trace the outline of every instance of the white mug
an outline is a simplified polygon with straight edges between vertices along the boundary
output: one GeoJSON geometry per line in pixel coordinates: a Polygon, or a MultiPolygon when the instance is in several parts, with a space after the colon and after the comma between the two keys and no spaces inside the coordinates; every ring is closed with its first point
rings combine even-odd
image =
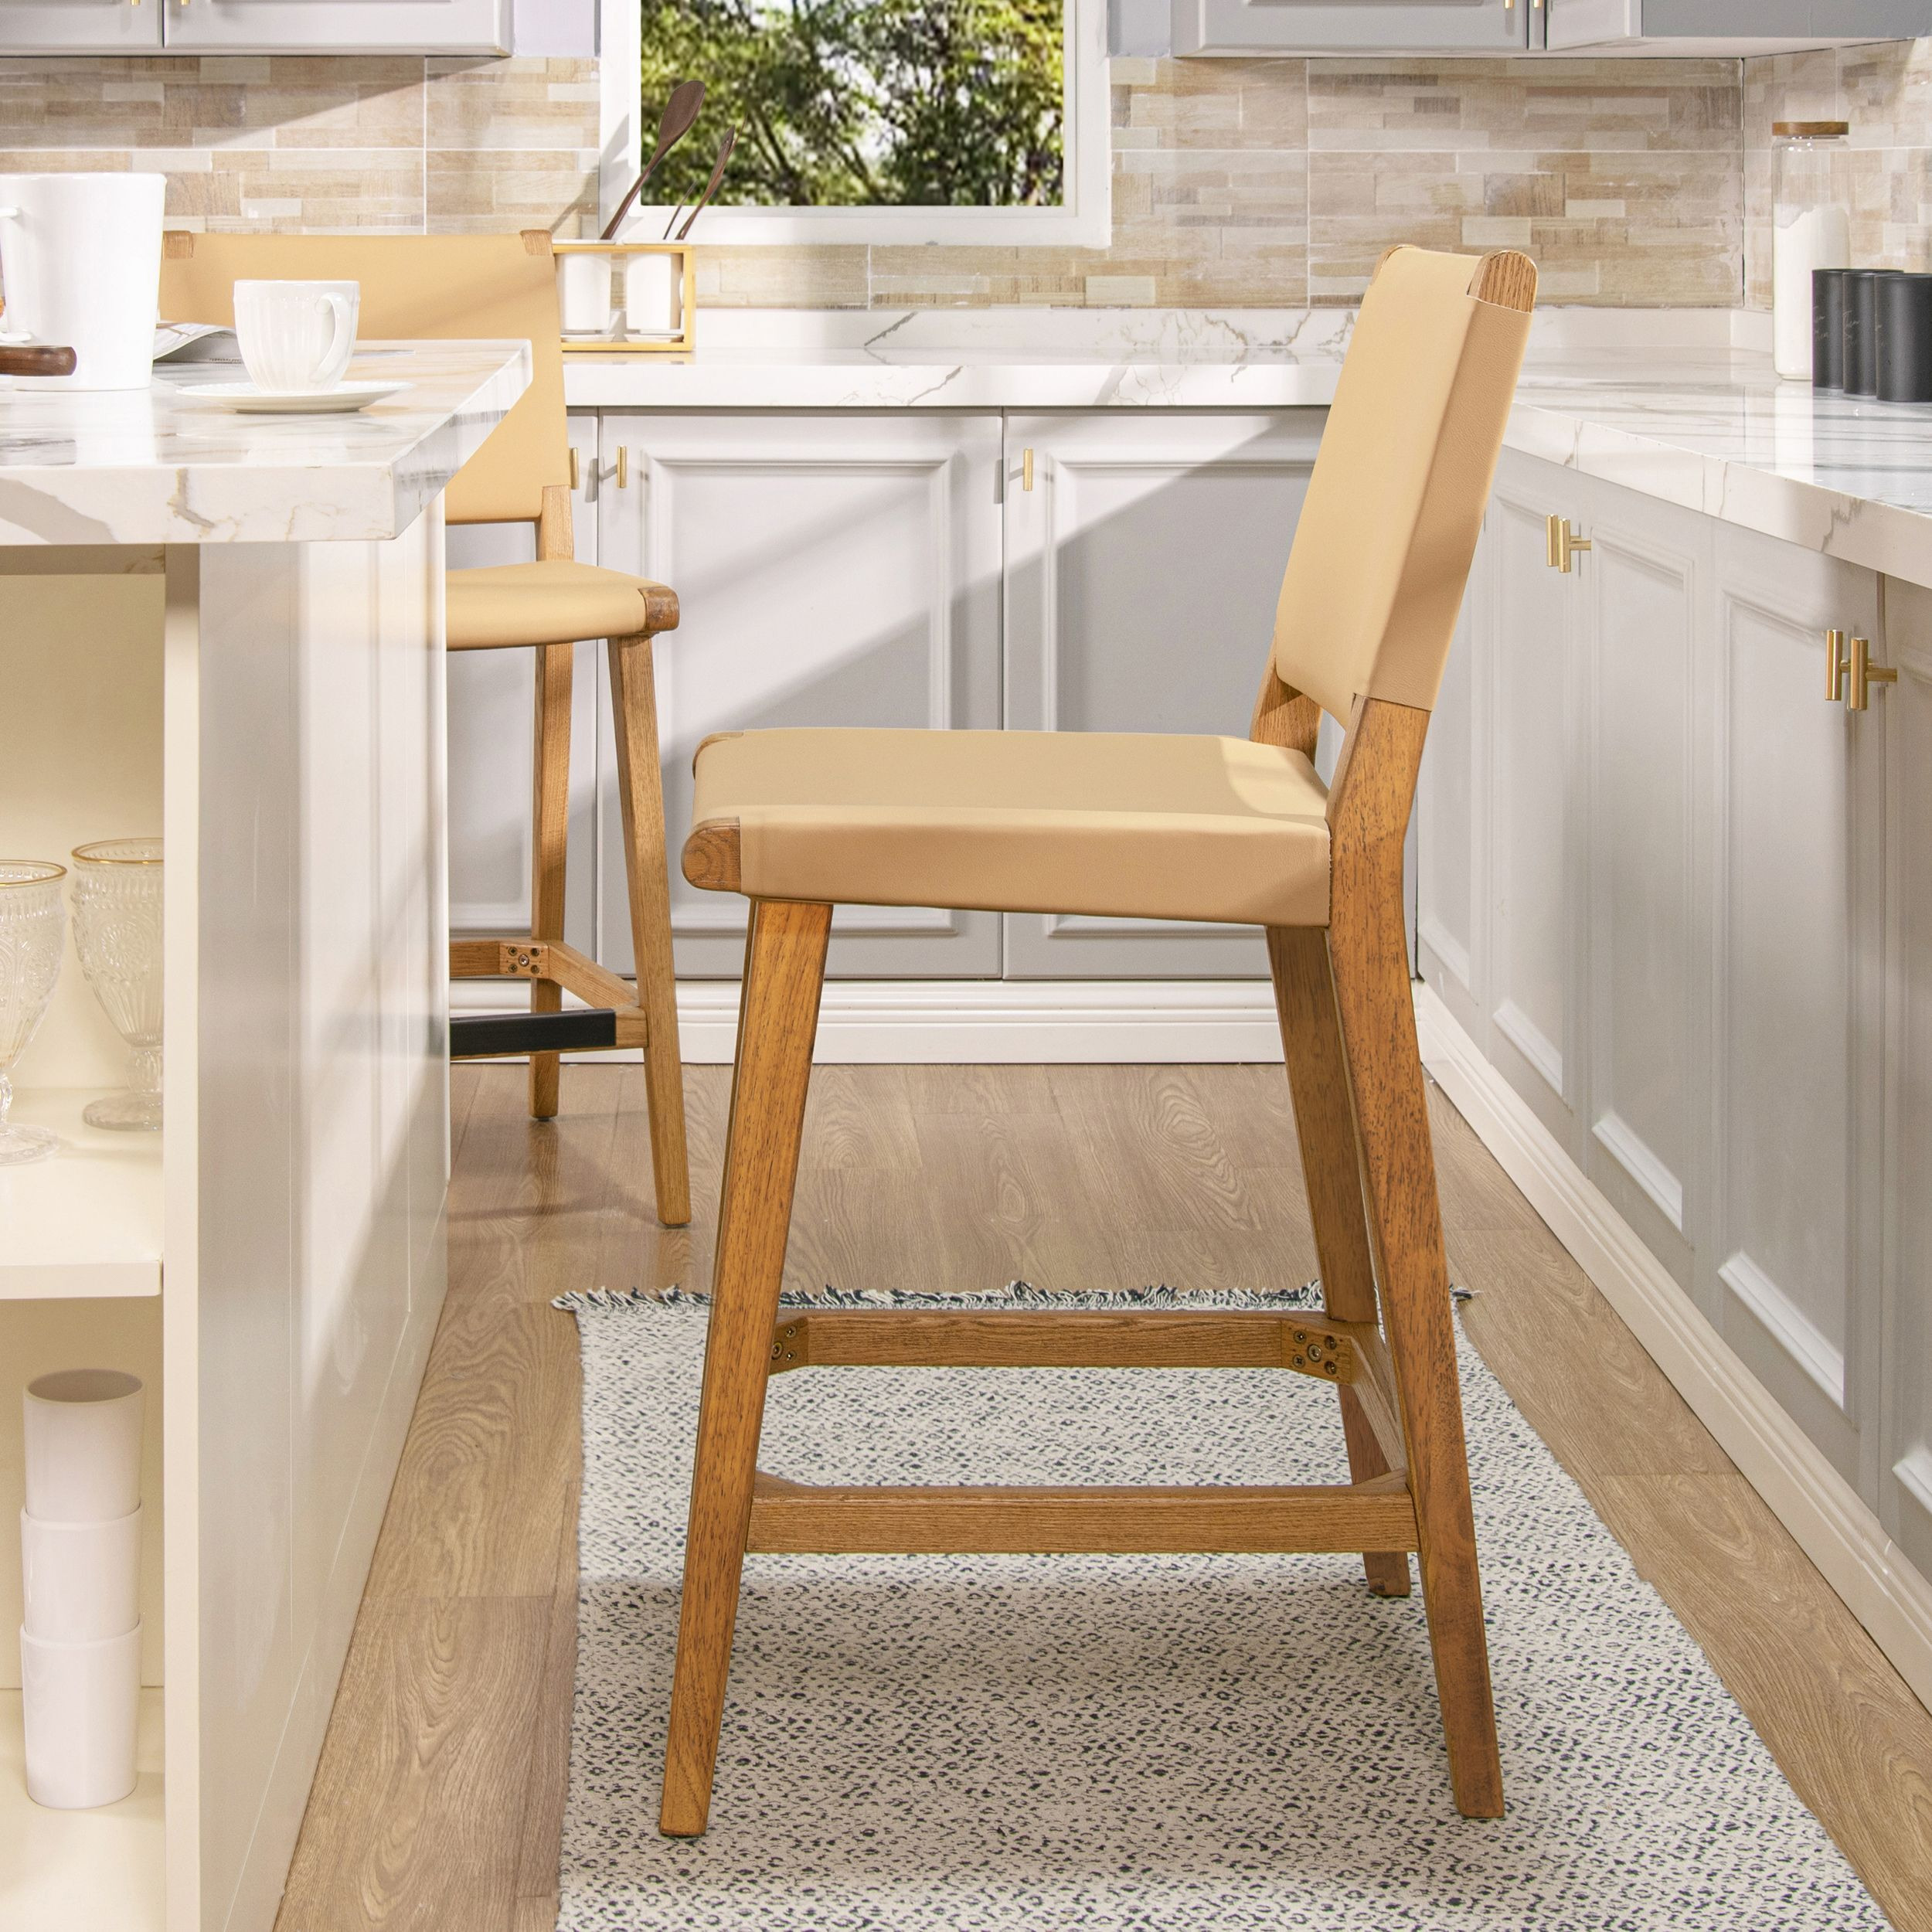
{"type": "Polygon", "coordinates": [[[77,368],[67,376],[15,378],[24,387],[97,390],[145,389],[150,383],[158,301],[165,179],[162,174],[103,172],[79,174],[12,173],[0,178],[0,344],[72,347],[77,368]]]}
{"type": "Polygon", "coordinates": [[[240,281],[233,286],[235,324],[242,358],[256,388],[265,393],[291,396],[324,393],[337,387],[354,350],[359,303],[359,284],[355,281],[240,281]]]}
{"type": "Polygon", "coordinates": [[[144,1385],[131,1374],[104,1369],[74,1369],[46,1375],[29,1384],[23,1395],[26,1509],[37,1519],[65,1522],[118,1521],[139,1508],[144,1385]]]}

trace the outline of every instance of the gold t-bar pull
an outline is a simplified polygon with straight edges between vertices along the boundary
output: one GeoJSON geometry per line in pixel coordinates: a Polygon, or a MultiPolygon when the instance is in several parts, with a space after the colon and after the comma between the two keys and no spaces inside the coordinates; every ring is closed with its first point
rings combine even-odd
{"type": "Polygon", "coordinates": [[[1577,535],[1566,519],[1553,512],[1546,519],[1548,566],[1566,574],[1571,573],[1574,554],[1592,549],[1590,540],[1577,535]]]}
{"type": "Polygon", "coordinates": [[[1851,640],[1849,685],[1845,701],[1848,710],[1860,713],[1869,709],[1869,686],[1874,684],[1896,684],[1899,674],[1895,668],[1872,666],[1869,662],[1870,641],[1855,635],[1851,640]]]}
{"type": "Polygon", "coordinates": [[[1825,634],[1828,655],[1827,678],[1827,702],[1842,702],[1845,692],[1845,678],[1851,662],[1845,653],[1847,635],[1842,629],[1830,629],[1825,634]]]}

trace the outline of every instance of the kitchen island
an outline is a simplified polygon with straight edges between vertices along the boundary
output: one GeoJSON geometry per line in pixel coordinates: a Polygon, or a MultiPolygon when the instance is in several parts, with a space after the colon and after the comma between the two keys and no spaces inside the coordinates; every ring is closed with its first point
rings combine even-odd
{"type": "MultiPolygon", "coordinates": [[[[165,1130],[153,1138],[91,1130],[79,1117],[90,1093],[118,1083],[125,1054],[70,954],[43,1026],[14,1071],[20,1117],[54,1126],[63,1145],[45,1162],[0,1172],[0,1412],[18,1417],[21,1384],[52,1369],[85,1365],[130,1369],[148,1386],[141,1780],[130,1799],[94,1812],[43,1811],[20,1784],[17,1543],[0,1547],[0,1919],[12,1927],[264,1932],[271,1925],[443,1291],[447,1141],[441,489],[529,384],[525,344],[369,345],[349,373],[407,386],[362,414],[338,417],[237,417],[172,385],[125,393],[0,391],[0,850],[58,860],[83,840],[160,831],[166,839],[165,1130]]],[[[0,1428],[0,1521],[21,1505],[18,1426],[0,1428]]]]}
{"type": "MultiPolygon", "coordinates": [[[[1424,1055],[1444,1089],[1918,1692],[1932,1696],[1932,410],[1821,394],[1774,376],[1762,316],[1539,312],[1424,767],[1416,825],[1415,954],[1424,1055]],[[1828,696],[1828,632],[1844,669],[1828,696]]],[[[767,723],[1245,731],[1287,546],[1349,326],[1346,312],[702,316],[692,359],[588,357],[567,372],[583,486],[578,524],[606,563],[676,581],[685,612],[660,685],[672,839],[682,837],[692,749],[707,732],[767,723]]],[[[1228,929],[850,909],[835,927],[820,1056],[869,1060],[1261,1059],[1279,1053],[1259,941],[1228,929]]],[[[713,896],[680,892],[673,902],[688,1053],[728,1057],[738,936],[713,896]]],[[[624,935],[586,923],[580,942],[621,968],[624,935]]],[[[457,689],[453,731],[459,774],[476,690],[457,689]]],[[[458,917],[483,869],[455,853],[458,917]]],[[[615,815],[603,770],[583,782],[615,815]]]]}

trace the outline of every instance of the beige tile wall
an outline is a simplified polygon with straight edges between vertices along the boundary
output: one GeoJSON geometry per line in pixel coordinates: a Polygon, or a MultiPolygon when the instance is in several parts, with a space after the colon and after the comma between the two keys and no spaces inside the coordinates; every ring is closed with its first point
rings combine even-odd
{"type": "MultiPolygon", "coordinates": [[[[703,298],[716,305],[862,306],[1019,304],[1283,307],[1352,300],[1381,248],[1397,238],[1454,247],[1522,245],[1539,261],[1546,299],[1628,305],[1767,302],[1773,119],[1829,114],[1853,120],[1855,151],[1846,162],[1860,258],[1898,266],[1932,267],[1932,40],[1743,63],[1716,61],[1114,61],[1111,70],[1114,240],[1107,250],[928,247],[713,249],[700,257],[703,298]]],[[[475,230],[539,224],[574,234],[594,202],[599,108],[594,61],[277,57],[0,60],[0,167],[158,167],[169,175],[171,214],[206,226],[475,230]]]]}
{"type": "Polygon", "coordinates": [[[1770,222],[1775,185],[1772,124],[1779,120],[1842,119],[1849,121],[1849,151],[1842,165],[1844,188],[1853,211],[1852,257],[1855,265],[1932,270],[1932,38],[1814,53],[1754,60],[1745,63],[1744,119],[1747,284],[1750,306],[1768,308],[1770,299],[1770,222]]]}

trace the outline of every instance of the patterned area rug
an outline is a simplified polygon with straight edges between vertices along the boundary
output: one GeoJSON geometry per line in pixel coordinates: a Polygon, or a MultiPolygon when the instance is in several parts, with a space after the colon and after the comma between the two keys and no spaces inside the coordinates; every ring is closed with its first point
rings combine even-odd
{"type": "MultiPolygon", "coordinates": [[[[668,1842],[655,1830],[706,1311],[704,1298],[674,1292],[664,1301],[602,1293],[564,1298],[580,1324],[585,1372],[580,1647],[560,1889],[560,1932],[757,1927],[766,1932],[981,1932],[1301,1927],[1346,1932],[1863,1932],[1886,1923],[1704,1659],[1466,1342],[1461,1355],[1509,1804],[1502,1822],[1462,1821],[1451,1803],[1420,1600],[1372,1597],[1352,1556],[750,1556],[709,1835],[668,1842]]],[[[833,1369],[789,1373],[771,1383],[763,1466],[808,1481],[1280,1482],[1346,1479],[1337,1406],[1329,1388],[1282,1372],[833,1369]]],[[[1308,1306],[1307,1294],[1176,1296],[1163,1289],[1139,1298],[1159,1305],[1308,1306]]],[[[1019,1286],[986,1301],[1038,1305],[1046,1298],[1019,1286]]]]}

